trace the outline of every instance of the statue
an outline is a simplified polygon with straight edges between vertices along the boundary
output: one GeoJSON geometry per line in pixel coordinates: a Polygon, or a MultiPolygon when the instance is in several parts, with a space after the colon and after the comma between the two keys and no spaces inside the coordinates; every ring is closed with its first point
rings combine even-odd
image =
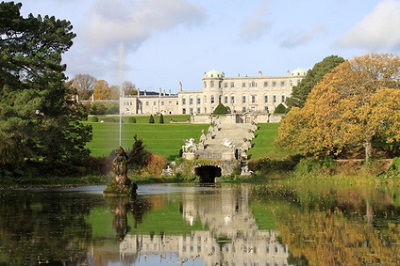
{"type": "Polygon", "coordinates": [[[113,161],[112,165],[112,169],[115,175],[114,180],[114,185],[121,189],[125,189],[129,190],[130,193],[136,193],[137,188],[137,184],[130,181],[127,176],[127,163],[128,157],[126,153],[122,147],[118,147],[115,151],[116,156],[113,161]]]}
{"type": "Polygon", "coordinates": [[[182,150],[184,153],[191,152],[191,151],[194,146],[194,148],[196,147],[195,143],[195,139],[193,138],[189,138],[191,139],[185,139],[184,142],[185,143],[182,147],[182,150]]]}

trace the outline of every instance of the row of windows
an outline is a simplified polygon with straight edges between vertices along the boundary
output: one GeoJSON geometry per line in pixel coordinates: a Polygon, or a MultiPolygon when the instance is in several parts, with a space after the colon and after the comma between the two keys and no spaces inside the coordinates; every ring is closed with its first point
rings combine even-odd
{"type": "MultiPolygon", "coordinates": [[[[210,88],[213,88],[217,86],[220,88],[222,87],[222,83],[224,88],[229,88],[227,87],[234,88],[235,88],[235,82],[222,82],[224,83],[218,82],[210,81],[210,88]]],[[[270,87],[269,86],[270,83],[272,86],[273,87],[278,87],[278,83],[280,86],[280,87],[284,87],[286,86],[286,82],[284,81],[280,81],[280,83],[276,81],[272,81],[269,83],[268,81],[264,81],[263,84],[264,88],[270,87]]],[[[242,82],[241,85],[242,88],[246,88],[247,87],[251,88],[255,87],[254,88],[258,87],[258,83],[254,81],[250,81],[252,82],[242,82]]],[[[207,88],[207,83],[205,80],[203,83],[203,87],[206,88],[207,88]]],[[[293,85],[292,80],[290,80],[289,83],[290,87],[294,86],[293,85]]],[[[297,86],[300,82],[300,79],[297,80],[297,86]]]]}
{"type": "MultiPolygon", "coordinates": [[[[223,103],[226,104],[234,104],[235,102],[235,98],[234,96],[230,96],[230,103],[229,100],[229,96],[224,96],[224,100],[223,103]]],[[[251,95],[249,98],[250,103],[256,103],[257,96],[255,95],[251,95]]],[[[247,103],[247,98],[244,94],[242,97],[242,102],[243,104],[247,103]]],[[[268,103],[269,102],[269,98],[266,94],[264,97],[264,103],[268,103]]],[[[272,102],[275,103],[277,102],[277,97],[278,96],[274,95],[272,97],[272,102]]],[[[211,96],[211,104],[214,104],[215,102],[215,97],[213,96],[211,96]]],[[[284,103],[285,101],[285,95],[281,95],[281,102],[284,103]]],[[[197,105],[199,105],[202,103],[201,102],[200,98],[196,98],[197,105]]],[[[182,98],[182,105],[186,105],[186,98],[182,98]]],[[[193,105],[193,98],[189,98],[189,105],[193,105]]],[[[204,97],[204,101],[206,104],[206,97],[204,97]]]]}
{"type": "MultiPolygon", "coordinates": [[[[148,106],[150,105],[150,102],[149,101],[145,101],[145,105],[148,106]]],[[[164,101],[160,101],[160,105],[164,106],[165,104],[165,102],[164,101]]],[[[157,105],[157,102],[159,101],[152,101],[153,105],[153,106],[157,105]]],[[[174,103],[172,101],[168,101],[168,105],[170,106],[174,103]]],[[[176,101],[176,105],[178,105],[178,101],[176,101]]]]}
{"type": "MultiPolygon", "coordinates": [[[[207,108],[204,108],[204,112],[201,112],[201,108],[197,107],[199,108],[193,109],[195,108],[188,108],[190,109],[184,108],[182,110],[182,114],[195,114],[193,113],[199,114],[203,113],[205,114],[209,113],[207,112],[207,108]]],[[[248,108],[244,107],[243,106],[241,110],[242,112],[246,112],[248,111],[253,112],[257,111],[255,107],[248,108]]],[[[269,112],[269,110],[268,106],[264,106],[264,110],[265,112],[269,112]]],[[[214,110],[214,107],[211,108],[211,114],[214,110]]]]}

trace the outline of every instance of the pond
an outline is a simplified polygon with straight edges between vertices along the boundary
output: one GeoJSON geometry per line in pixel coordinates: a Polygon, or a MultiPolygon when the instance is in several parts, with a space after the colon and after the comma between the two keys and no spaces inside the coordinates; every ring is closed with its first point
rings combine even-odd
{"type": "Polygon", "coordinates": [[[265,185],[221,185],[209,186],[173,184],[140,185],[136,196],[131,198],[103,197],[104,186],[55,189],[25,189],[0,191],[0,265],[36,265],[40,264],[67,265],[265,265],[400,265],[400,200],[398,191],[379,188],[333,187],[301,189],[288,187],[277,183],[265,185]]]}

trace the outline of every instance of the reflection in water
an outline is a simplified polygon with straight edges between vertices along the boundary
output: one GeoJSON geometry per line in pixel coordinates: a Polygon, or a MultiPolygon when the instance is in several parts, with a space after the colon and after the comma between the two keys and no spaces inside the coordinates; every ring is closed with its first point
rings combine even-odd
{"type": "Polygon", "coordinates": [[[180,208],[183,217],[189,225],[193,225],[196,220],[200,221],[204,230],[196,230],[184,235],[162,235],[158,236],[142,234],[127,234],[119,246],[122,257],[139,254],[145,260],[150,256],[156,254],[160,256],[160,262],[168,263],[171,259],[170,254],[178,254],[176,259],[180,262],[199,260],[206,265],[257,265],[287,265],[288,248],[277,241],[278,230],[259,230],[249,207],[249,187],[242,186],[237,188],[212,189],[198,193],[195,189],[182,194],[180,208]]]}
{"type": "Polygon", "coordinates": [[[400,265],[400,199],[398,189],[388,190],[355,187],[345,188],[323,187],[291,188],[273,183],[266,185],[245,185],[213,187],[190,187],[182,185],[141,185],[136,198],[104,198],[102,194],[104,187],[95,192],[92,187],[73,189],[0,191],[0,265],[35,265],[46,262],[63,265],[169,265],[173,263],[188,265],[360,265],[400,265]]]}

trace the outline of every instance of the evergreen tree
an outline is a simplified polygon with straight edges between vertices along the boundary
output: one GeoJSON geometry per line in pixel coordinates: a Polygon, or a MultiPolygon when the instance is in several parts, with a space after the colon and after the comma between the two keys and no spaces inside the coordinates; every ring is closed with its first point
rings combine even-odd
{"type": "Polygon", "coordinates": [[[335,55],[332,55],[325,58],[320,62],[314,65],[312,69],[308,71],[306,75],[297,86],[293,86],[292,95],[286,99],[286,102],[288,111],[293,107],[303,108],[307,98],[312,89],[317,83],[323,79],[323,77],[337,66],[345,61],[342,57],[339,57],[335,55]]]}
{"type": "Polygon", "coordinates": [[[213,113],[213,114],[218,115],[222,115],[227,114],[229,109],[227,109],[229,108],[220,103],[215,109],[213,113]]]}
{"type": "Polygon", "coordinates": [[[275,108],[274,113],[275,114],[285,114],[286,112],[286,108],[282,103],[280,104],[275,108]]]}
{"type": "Polygon", "coordinates": [[[88,156],[89,152],[85,147],[85,143],[91,140],[91,126],[84,126],[80,121],[86,116],[85,107],[76,103],[73,89],[68,89],[65,83],[66,79],[64,72],[67,66],[61,63],[63,53],[69,50],[72,45],[75,34],[71,32],[72,26],[69,21],[55,19],[55,17],[43,16],[34,17],[31,13],[26,19],[20,15],[21,3],[7,2],[0,2],[0,9],[0,166],[10,170],[23,169],[24,162],[31,161],[46,163],[62,162],[72,164],[82,160],[88,156]]]}
{"type": "Polygon", "coordinates": [[[160,114],[159,124],[160,122],[160,124],[164,124],[164,121],[163,114],[160,114]]]}
{"type": "Polygon", "coordinates": [[[132,149],[129,153],[129,158],[128,163],[131,169],[140,169],[146,166],[146,162],[148,158],[151,154],[147,151],[145,149],[145,145],[144,145],[142,140],[138,138],[136,134],[135,133],[134,138],[135,141],[132,147],[132,149]]]}
{"type": "Polygon", "coordinates": [[[155,123],[153,115],[150,115],[149,119],[149,123],[152,124],[154,124],[155,123]]]}

